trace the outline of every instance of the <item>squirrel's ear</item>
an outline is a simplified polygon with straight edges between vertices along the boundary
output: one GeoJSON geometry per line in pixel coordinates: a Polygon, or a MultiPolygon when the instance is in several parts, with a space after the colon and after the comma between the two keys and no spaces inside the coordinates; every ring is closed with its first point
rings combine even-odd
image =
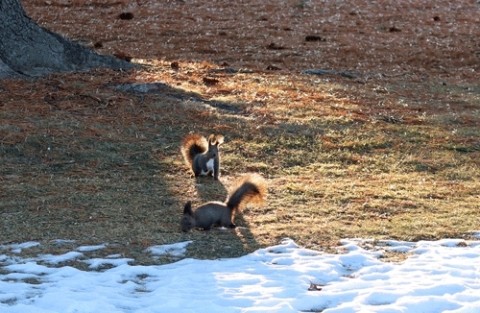
{"type": "Polygon", "coordinates": [[[207,140],[210,146],[211,145],[215,144],[215,136],[216,135],[212,134],[210,135],[209,135],[207,140]]]}
{"type": "Polygon", "coordinates": [[[191,201],[189,201],[185,204],[183,214],[186,215],[192,215],[192,210],[191,201]]]}
{"type": "Polygon", "coordinates": [[[216,138],[216,145],[220,145],[224,143],[224,136],[222,135],[217,135],[216,138]]]}

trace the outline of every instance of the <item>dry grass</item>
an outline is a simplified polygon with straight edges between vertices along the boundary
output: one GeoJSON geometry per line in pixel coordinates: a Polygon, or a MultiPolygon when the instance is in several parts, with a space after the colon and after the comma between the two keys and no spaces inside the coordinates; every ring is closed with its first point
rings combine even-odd
{"type": "Polygon", "coordinates": [[[150,245],[194,239],[188,256],[206,258],[238,256],[289,237],[310,248],[327,249],[337,245],[339,239],[349,237],[388,238],[413,240],[468,236],[480,227],[480,128],[480,88],[475,77],[479,70],[478,47],[472,38],[479,38],[477,7],[474,2],[417,1],[409,7],[391,2],[389,14],[379,18],[384,6],[371,1],[363,3],[304,1],[242,5],[224,1],[164,1],[139,1],[141,5],[105,0],[65,4],[61,1],[30,1],[26,6],[29,14],[49,28],[98,45],[103,53],[122,52],[145,64],[145,68],[124,74],[101,70],[82,74],[62,74],[35,81],[5,81],[0,83],[0,186],[1,243],[40,240],[47,250],[54,250],[53,239],[73,239],[84,244],[109,242],[113,248],[144,263],[152,262],[142,251],[150,245]],[[266,207],[246,209],[237,222],[238,230],[182,233],[178,225],[184,201],[191,200],[196,204],[211,200],[224,200],[235,177],[247,172],[259,172],[269,180],[270,192],[266,207]],[[227,139],[222,148],[222,177],[218,184],[208,179],[192,180],[178,153],[181,138],[190,131],[223,133],[227,139]],[[161,82],[168,84],[156,93],[144,95],[119,92],[115,84],[161,82]],[[324,68],[357,72],[355,79],[335,75],[317,76],[299,73],[306,68],[324,68]],[[123,11],[134,12],[134,19],[127,22],[116,17],[123,11]],[[326,41],[305,42],[305,35],[325,37],[326,41]],[[218,70],[226,67],[250,69],[234,73],[218,70]],[[228,14],[242,12],[242,23],[228,14]],[[265,70],[268,65],[279,66],[279,71],[265,70]],[[405,49],[411,42],[422,43],[405,49]]]}

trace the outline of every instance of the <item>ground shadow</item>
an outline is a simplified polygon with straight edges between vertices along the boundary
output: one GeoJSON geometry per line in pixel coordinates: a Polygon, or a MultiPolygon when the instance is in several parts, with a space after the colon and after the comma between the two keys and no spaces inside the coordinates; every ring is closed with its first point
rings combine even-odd
{"type": "Polygon", "coordinates": [[[208,100],[201,97],[198,93],[190,92],[177,88],[161,82],[155,82],[151,83],[131,83],[121,84],[113,86],[117,91],[131,93],[142,97],[148,94],[156,95],[160,95],[182,101],[190,101],[204,104],[210,107],[233,113],[241,113],[242,109],[235,105],[227,102],[212,100],[208,100]]]}
{"type": "Polygon", "coordinates": [[[223,202],[227,199],[228,193],[226,188],[223,183],[219,180],[215,180],[211,177],[199,177],[194,180],[197,193],[199,198],[202,202],[217,201],[223,202]]]}
{"type": "MultiPolygon", "coordinates": [[[[227,229],[215,227],[208,231],[195,229],[183,234],[178,223],[178,240],[191,240],[194,242],[188,246],[188,256],[198,258],[239,257],[260,247],[253,234],[249,229],[248,224],[243,217],[240,211],[235,220],[239,227],[235,229],[227,229]]],[[[231,116],[247,114],[241,105],[235,103],[205,99],[197,93],[185,91],[160,82],[151,83],[130,83],[118,85],[110,85],[109,87],[119,91],[137,96],[140,103],[149,96],[159,96],[167,102],[172,101],[188,102],[209,108],[213,108],[221,113],[225,113],[231,116]]],[[[175,194],[174,188],[169,191],[175,202],[179,200],[192,200],[194,209],[205,202],[214,201],[223,202],[227,200],[228,190],[222,177],[218,180],[209,177],[188,177],[187,171],[182,171],[182,180],[189,186],[184,189],[189,190],[189,194],[175,194]],[[194,190],[196,195],[191,194],[194,190]]],[[[182,137],[190,131],[196,131],[194,125],[181,125],[180,131],[176,131],[172,134],[166,134],[169,138],[163,141],[176,140],[179,147],[182,137]],[[183,134],[181,128],[186,129],[183,134]]],[[[179,222],[184,203],[179,203],[178,212],[179,222]]],[[[178,158],[181,158],[180,153],[176,152],[178,158]]],[[[171,149],[168,153],[172,153],[171,149]]]]}
{"type": "MultiPolygon", "coordinates": [[[[215,230],[209,233],[194,231],[187,235],[181,233],[180,222],[184,202],[190,198],[196,205],[208,201],[226,201],[227,191],[221,180],[216,181],[210,177],[193,179],[181,168],[179,146],[182,138],[188,131],[197,130],[194,125],[182,119],[182,111],[189,108],[181,106],[175,110],[169,110],[171,103],[191,101],[193,105],[208,106],[228,114],[242,114],[242,107],[233,103],[206,100],[197,93],[188,92],[162,83],[136,84],[103,83],[112,76],[110,72],[86,72],[74,74],[60,74],[34,81],[0,81],[2,109],[5,115],[0,133],[4,139],[0,143],[0,173],[11,182],[1,187],[0,204],[2,215],[0,242],[22,242],[34,240],[47,243],[57,239],[74,240],[80,244],[115,243],[118,251],[144,263],[150,262],[145,256],[145,248],[152,245],[172,243],[190,239],[201,247],[211,246],[212,250],[204,249],[201,254],[188,254],[193,257],[214,258],[233,255],[227,251],[225,255],[213,245],[215,230]],[[19,93],[18,89],[30,91],[19,93]],[[152,105],[153,101],[163,105],[152,105]]],[[[216,246],[243,246],[230,231],[218,231],[219,236],[225,242],[216,246]]],[[[46,243],[44,253],[51,253],[46,243]]],[[[236,255],[244,254],[243,250],[237,250],[236,255]]]]}

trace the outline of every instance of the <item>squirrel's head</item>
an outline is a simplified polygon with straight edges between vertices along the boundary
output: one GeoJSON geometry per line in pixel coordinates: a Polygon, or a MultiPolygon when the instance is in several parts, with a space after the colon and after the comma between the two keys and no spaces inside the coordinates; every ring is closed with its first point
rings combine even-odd
{"type": "Polygon", "coordinates": [[[222,135],[217,135],[211,134],[208,138],[208,154],[210,158],[216,158],[218,155],[218,151],[219,147],[224,141],[224,136],[222,135]]]}
{"type": "Polygon", "coordinates": [[[188,201],[185,205],[183,215],[181,221],[181,228],[183,232],[187,232],[193,228],[195,227],[195,221],[193,217],[193,214],[191,205],[191,201],[188,201]]]}

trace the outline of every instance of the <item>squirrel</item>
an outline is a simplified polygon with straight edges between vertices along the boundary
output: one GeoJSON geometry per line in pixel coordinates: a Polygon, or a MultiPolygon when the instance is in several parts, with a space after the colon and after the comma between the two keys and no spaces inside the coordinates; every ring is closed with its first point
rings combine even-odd
{"type": "Polygon", "coordinates": [[[205,137],[198,134],[189,134],[183,140],[181,146],[181,152],[186,163],[191,169],[196,177],[210,175],[214,177],[218,181],[220,164],[219,147],[224,141],[224,135],[210,135],[207,140],[205,137]]]}
{"type": "Polygon", "coordinates": [[[250,174],[238,179],[236,186],[230,194],[225,202],[214,201],[205,203],[193,210],[191,201],[187,202],[184,207],[181,223],[181,227],[182,231],[187,232],[193,228],[200,228],[204,230],[210,230],[212,226],[219,226],[231,228],[235,228],[234,219],[234,214],[249,204],[263,204],[267,193],[267,185],[265,179],[261,176],[257,174],[250,174]]]}

